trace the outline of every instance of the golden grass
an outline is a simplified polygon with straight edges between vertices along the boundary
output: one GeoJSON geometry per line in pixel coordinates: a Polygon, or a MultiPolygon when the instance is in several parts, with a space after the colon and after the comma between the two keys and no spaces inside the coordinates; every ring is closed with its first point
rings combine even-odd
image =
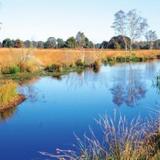
{"type": "MultiPolygon", "coordinates": [[[[16,48],[10,49],[6,48],[2,48],[1,50],[0,48],[0,67],[2,66],[6,66],[13,65],[19,63],[24,55],[28,55],[29,54],[36,58],[36,59],[41,65],[46,66],[54,64],[64,64],[66,65],[75,64],[75,62],[79,59],[80,59],[86,63],[91,63],[104,59],[108,57],[124,57],[130,54],[130,52],[126,52],[121,50],[110,50],[90,49],[43,49],[14,49],[16,48]]],[[[153,58],[160,54],[160,50],[138,50],[131,53],[133,53],[138,57],[148,57],[153,58]]]]}
{"type": "Polygon", "coordinates": [[[17,83],[13,82],[15,81],[9,80],[1,80],[0,83],[0,113],[7,109],[13,108],[14,107],[21,103],[21,102],[25,100],[25,97],[22,95],[18,94],[17,89],[17,83]]]}
{"type": "Polygon", "coordinates": [[[9,80],[10,81],[1,81],[0,84],[0,106],[2,107],[4,105],[8,104],[8,102],[16,96],[17,96],[17,90],[16,92],[17,86],[18,85],[14,82],[9,80]]]}

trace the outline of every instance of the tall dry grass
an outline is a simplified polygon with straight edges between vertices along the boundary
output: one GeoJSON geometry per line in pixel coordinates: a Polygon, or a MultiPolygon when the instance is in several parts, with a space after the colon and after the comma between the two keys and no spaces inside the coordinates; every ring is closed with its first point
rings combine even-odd
{"type": "Polygon", "coordinates": [[[25,72],[23,71],[33,72],[40,69],[41,64],[39,60],[34,56],[34,49],[30,48],[28,49],[22,48],[16,49],[11,48],[7,49],[0,49],[0,69],[2,73],[8,70],[8,71],[13,68],[18,67],[19,67],[20,71],[25,72]]]}
{"type": "Polygon", "coordinates": [[[96,121],[99,126],[101,130],[102,135],[99,139],[91,128],[90,131],[90,136],[84,135],[84,140],[82,140],[76,136],[76,139],[78,143],[75,150],[65,150],[57,149],[57,154],[48,153],[44,152],[40,152],[40,154],[46,156],[44,157],[56,158],[60,160],[158,160],[160,153],[160,134],[155,132],[150,132],[153,127],[151,123],[145,122],[140,118],[135,119],[129,122],[124,116],[115,114],[113,118],[106,116],[102,117],[97,121],[96,121]]]}
{"type": "Polygon", "coordinates": [[[14,82],[10,80],[6,81],[0,81],[0,107],[2,107],[6,105],[13,100],[18,93],[17,92],[17,84],[14,82]]]}
{"type": "MultiPolygon", "coordinates": [[[[0,67],[11,65],[14,65],[20,63],[27,64],[28,62],[28,66],[39,66],[43,66],[45,67],[53,64],[62,65],[71,65],[75,64],[76,61],[80,59],[83,63],[90,64],[96,61],[100,61],[108,57],[125,57],[126,55],[130,55],[130,52],[128,52],[120,50],[110,50],[90,49],[40,49],[26,49],[22,48],[18,49],[11,49],[3,48],[1,49],[0,50],[0,67]]],[[[158,50],[138,50],[131,53],[135,55],[135,56],[142,57],[142,58],[146,57],[155,58],[159,55],[160,55],[160,51],[158,50]]]]}

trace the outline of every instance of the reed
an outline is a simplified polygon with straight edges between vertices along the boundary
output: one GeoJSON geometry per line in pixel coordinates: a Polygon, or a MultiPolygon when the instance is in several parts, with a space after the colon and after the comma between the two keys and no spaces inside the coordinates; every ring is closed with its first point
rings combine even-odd
{"type": "Polygon", "coordinates": [[[150,133],[150,129],[154,126],[151,123],[145,122],[140,118],[135,119],[131,121],[128,121],[125,116],[115,113],[113,118],[106,116],[100,117],[100,119],[96,121],[101,130],[101,134],[99,133],[97,134],[102,136],[99,139],[91,128],[89,137],[85,134],[83,140],[76,136],[75,136],[77,141],[77,145],[75,150],[65,150],[57,149],[57,154],[48,153],[44,152],[40,152],[40,154],[51,158],[56,158],[60,160],[117,160],[155,160],[159,155],[160,151],[160,147],[158,147],[160,143],[160,134],[156,134],[150,133]]]}

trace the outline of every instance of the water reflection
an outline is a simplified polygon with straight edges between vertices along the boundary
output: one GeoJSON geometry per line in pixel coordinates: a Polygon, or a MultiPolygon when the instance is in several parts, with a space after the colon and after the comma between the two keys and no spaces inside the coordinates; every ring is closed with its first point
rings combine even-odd
{"type": "MultiPolygon", "coordinates": [[[[61,79],[57,78],[57,81],[61,80],[62,82],[61,83],[65,82],[65,84],[68,89],[72,89],[74,91],[81,89],[79,88],[95,90],[94,91],[96,92],[96,90],[101,91],[98,93],[106,94],[106,98],[108,95],[105,93],[107,92],[111,93],[112,97],[112,102],[117,106],[121,106],[125,105],[131,107],[135,106],[140,100],[144,99],[147,92],[147,88],[146,87],[148,84],[146,79],[148,79],[154,75],[159,69],[156,63],[146,63],[141,65],[139,64],[130,65],[126,64],[123,66],[124,65],[119,65],[111,67],[107,66],[103,67],[102,65],[101,70],[98,70],[98,74],[92,70],[88,69],[80,73],[71,73],[60,78],[61,79]],[[145,77],[141,77],[144,76],[145,74],[145,77]],[[102,90],[99,89],[101,88],[102,90]]],[[[29,80],[22,83],[21,82],[19,89],[18,87],[19,92],[23,94],[27,97],[27,101],[29,101],[35,103],[38,101],[42,102],[46,102],[44,92],[37,85],[37,81],[38,81],[42,80],[36,78],[29,80]]],[[[12,117],[16,112],[17,108],[13,108],[11,109],[6,111],[2,113],[0,113],[0,121],[2,121],[12,117]]],[[[158,91],[159,94],[160,92],[160,78],[156,77],[154,82],[154,86],[158,91]]],[[[107,102],[108,98],[106,101],[107,102]]]]}
{"type": "Polygon", "coordinates": [[[26,86],[19,87],[19,92],[26,96],[26,98],[32,102],[36,102],[38,99],[38,93],[39,93],[37,89],[32,85],[24,85],[26,86]]]}
{"type": "Polygon", "coordinates": [[[159,95],[160,93],[160,76],[158,74],[153,81],[153,86],[157,91],[159,95]]]}
{"type": "Polygon", "coordinates": [[[44,101],[45,97],[42,93],[42,91],[41,91],[37,88],[35,84],[36,84],[36,82],[40,79],[38,78],[34,78],[26,81],[23,81],[23,83],[21,83],[18,89],[18,90],[21,94],[25,95],[26,99],[32,102],[40,101],[44,101]]]}
{"type": "Polygon", "coordinates": [[[135,106],[138,102],[140,100],[144,98],[147,90],[146,91],[145,83],[141,81],[141,74],[138,69],[133,68],[131,64],[130,64],[126,74],[126,69],[122,70],[123,73],[120,75],[123,77],[118,78],[118,82],[113,84],[113,87],[111,88],[111,92],[113,96],[113,103],[117,105],[118,106],[120,106],[124,104],[130,107],[131,107],[135,106]]]}
{"type": "Polygon", "coordinates": [[[146,91],[144,87],[139,84],[134,84],[136,85],[132,84],[133,85],[128,84],[127,86],[123,86],[119,84],[115,86],[111,89],[111,93],[113,94],[113,100],[114,104],[118,105],[116,106],[122,106],[120,105],[126,104],[128,106],[135,106],[139,100],[144,98],[146,93],[146,91]]]}
{"type": "MultiPolygon", "coordinates": [[[[155,110],[155,105],[158,100],[160,95],[155,92],[155,88],[152,87],[152,82],[155,77],[157,72],[160,71],[160,63],[155,63],[155,67],[147,63],[135,64],[131,67],[127,64],[118,64],[114,66],[102,66],[100,72],[97,74],[89,70],[84,71],[79,75],[76,73],[72,73],[62,76],[61,81],[55,79],[50,77],[43,77],[30,83],[30,82],[21,85],[22,90],[29,98],[14,111],[3,113],[1,116],[1,120],[3,119],[7,120],[7,117],[13,117],[7,121],[9,123],[1,123],[0,128],[0,135],[1,139],[0,152],[2,159],[23,159],[24,157],[27,159],[41,159],[35,154],[40,150],[44,150],[50,152],[54,151],[58,147],[63,149],[70,148],[69,146],[76,143],[73,134],[82,135],[88,128],[90,124],[93,128],[97,127],[92,123],[93,119],[97,119],[99,115],[103,115],[107,113],[108,115],[112,116],[112,111],[116,108],[130,120],[140,115],[143,119],[151,113],[149,106],[153,110],[155,110]],[[43,103],[41,98],[45,95],[45,104],[43,103]],[[136,102],[138,105],[132,108],[127,106],[135,106],[136,102]],[[116,107],[115,104],[122,107],[116,107]],[[65,130],[65,136],[63,135],[65,130]]],[[[155,86],[159,86],[158,81],[155,86]]]]}
{"type": "Polygon", "coordinates": [[[105,74],[107,73],[100,72],[100,70],[97,72],[92,71],[94,70],[88,69],[83,72],[79,74],[80,73],[74,74],[76,73],[72,73],[66,76],[64,80],[65,80],[66,84],[66,85],[68,89],[77,90],[83,87],[85,87],[93,89],[97,89],[101,87],[103,87],[107,88],[108,84],[108,82],[106,80],[108,76],[108,75],[105,74]]]}
{"type": "MultiPolygon", "coordinates": [[[[45,97],[41,94],[41,92],[35,87],[35,83],[39,80],[37,79],[33,78],[35,79],[29,79],[31,80],[24,81],[20,83],[18,88],[18,92],[24,95],[25,95],[26,99],[31,102],[41,101],[44,100],[45,97]]],[[[14,107],[9,109],[8,109],[2,112],[0,112],[0,122],[3,121],[4,121],[12,117],[16,114],[17,108],[18,107],[14,107]]]]}
{"type": "Polygon", "coordinates": [[[148,77],[152,77],[154,75],[152,74],[156,72],[156,63],[151,62],[149,63],[150,62],[146,63],[146,68],[145,66],[146,74],[148,77]]]}

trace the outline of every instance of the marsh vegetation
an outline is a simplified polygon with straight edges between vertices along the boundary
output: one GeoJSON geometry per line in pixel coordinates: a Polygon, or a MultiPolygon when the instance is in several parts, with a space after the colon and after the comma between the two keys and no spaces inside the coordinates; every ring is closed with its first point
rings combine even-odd
{"type": "Polygon", "coordinates": [[[10,80],[7,81],[3,80],[5,81],[0,81],[0,111],[6,110],[6,109],[10,108],[15,107],[23,101],[25,100],[23,99],[25,99],[23,95],[18,94],[17,89],[17,84],[14,82],[10,80]]]}
{"type": "Polygon", "coordinates": [[[110,40],[97,43],[92,42],[83,32],[79,31],[75,36],[71,36],[66,39],[51,37],[44,41],[24,40],[7,38],[0,42],[0,147],[0,159],[44,159],[75,160],[158,160],[160,156],[160,146],[159,113],[150,116],[150,109],[147,108],[150,104],[152,112],[156,110],[154,105],[159,105],[160,81],[159,70],[160,72],[160,41],[155,31],[151,30],[146,19],[141,16],[135,9],[126,12],[121,10],[114,14],[114,20],[112,26],[114,30],[115,34],[110,40]],[[107,111],[107,115],[101,116],[92,123],[92,119],[97,117],[97,115],[104,115],[107,111]],[[90,122],[94,129],[87,130],[90,122]],[[116,111],[122,111],[123,114],[114,114],[116,111]],[[77,132],[74,139],[73,141],[73,132],[77,132]],[[62,147],[62,149],[55,149],[58,147],[62,147]],[[48,150],[46,152],[39,150],[48,150]],[[139,116],[140,113],[140,118],[134,118],[139,116]],[[56,152],[54,155],[53,148],[56,152]],[[87,133],[82,136],[85,131],[87,133]]]}
{"type": "Polygon", "coordinates": [[[4,49],[0,51],[0,73],[1,71],[0,78],[3,79],[7,79],[22,80],[27,79],[38,76],[60,76],[67,73],[77,71],[83,70],[89,68],[93,69],[95,71],[99,70],[100,66],[104,64],[107,65],[113,65],[117,63],[143,62],[158,59],[159,55],[160,54],[158,50],[147,51],[132,51],[130,54],[130,51],[126,52],[127,51],[101,50],[69,50],[63,49],[59,50],[53,49],[49,50],[25,49],[4,49]]]}

